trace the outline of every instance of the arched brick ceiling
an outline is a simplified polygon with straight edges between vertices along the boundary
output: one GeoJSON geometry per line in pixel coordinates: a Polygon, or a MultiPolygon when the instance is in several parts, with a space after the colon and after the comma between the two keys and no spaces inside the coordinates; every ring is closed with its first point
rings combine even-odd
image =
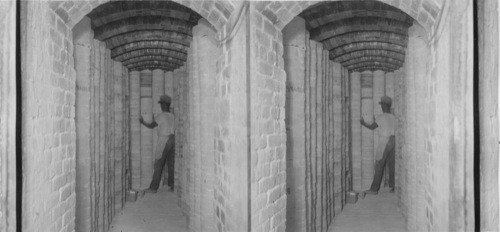
{"type": "Polygon", "coordinates": [[[383,3],[372,1],[339,1],[335,2],[322,2],[312,6],[301,13],[300,16],[306,20],[306,24],[309,31],[311,39],[323,43],[325,49],[330,50],[330,59],[341,64],[345,67],[352,71],[378,70],[391,71],[397,70],[404,65],[405,52],[408,41],[408,29],[413,23],[413,19],[401,10],[383,3]]]}
{"type": "Polygon", "coordinates": [[[158,69],[169,71],[176,69],[183,65],[187,58],[187,50],[192,39],[192,27],[197,25],[201,16],[190,9],[177,3],[169,1],[111,1],[94,9],[88,16],[92,21],[92,27],[95,39],[104,41],[111,52],[111,58],[122,63],[131,70],[158,69]]]}

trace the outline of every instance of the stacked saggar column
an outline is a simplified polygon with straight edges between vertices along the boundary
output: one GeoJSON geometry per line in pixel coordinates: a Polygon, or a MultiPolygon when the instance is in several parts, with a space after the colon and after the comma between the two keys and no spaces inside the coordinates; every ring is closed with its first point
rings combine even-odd
{"type": "MultiPolygon", "coordinates": [[[[341,84],[342,82],[342,92],[341,96],[342,106],[342,145],[341,149],[342,159],[342,173],[344,176],[342,179],[342,186],[343,192],[347,192],[352,190],[352,165],[351,158],[352,160],[351,147],[351,131],[350,102],[351,104],[350,95],[350,78],[348,69],[343,68],[342,71],[341,84]]],[[[346,196],[345,194],[342,194],[343,199],[341,204],[345,204],[346,196]]]]}
{"type": "Polygon", "coordinates": [[[140,81],[140,72],[136,71],[131,71],[130,74],[130,122],[131,140],[130,144],[131,158],[131,184],[133,189],[141,189],[141,128],[142,126],[139,121],[140,117],[141,100],[140,81]]]}
{"type": "MultiPolygon", "coordinates": [[[[405,82],[406,86],[405,90],[406,115],[407,124],[406,122],[405,141],[405,148],[404,155],[407,156],[405,164],[405,168],[407,171],[407,176],[405,184],[405,189],[407,197],[406,202],[408,207],[407,216],[407,230],[412,231],[417,230],[416,213],[416,207],[417,207],[415,194],[417,181],[416,178],[416,133],[417,127],[416,123],[417,117],[417,110],[415,102],[416,101],[415,78],[413,74],[416,68],[414,65],[416,57],[411,55],[407,55],[405,62],[405,82]]],[[[414,46],[408,46],[407,51],[408,54],[412,54],[415,48],[414,46]]]]}
{"type": "MultiPolygon", "coordinates": [[[[141,139],[140,154],[141,157],[140,162],[141,167],[140,182],[140,189],[148,188],[153,174],[154,151],[153,136],[153,130],[150,129],[142,125],[140,128],[141,139]]],[[[152,87],[152,72],[149,70],[144,70],[140,72],[140,114],[146,122],[152,122],[153,118],[153,110],[152,87]]]]}
{"type": "MultiPolygon", "coordinates": [[[[77,208],[75,226],[76,230],[88,230],[92,231],[107,230],[115,214],[123,206],[126,181],[124,164],[128,157],[125,145],[128,143],[127,127],[122,127],[124,119],[128,118],[128,105],[124,105],[125,91],[129,85],[122,79],[128,79],[128,74],[120,63],[112,61],[110,57],[110,50],[106,48],[104,43],[92,39],[92,32],[90,28],[90,20],[85,19],[76,26],[74,31],[76,55],[75,66],[77,73],[76,112],[77,150],[76,154],[77,160],[76,166],[77,178],[76,184],[77,202],[77,208]]],[[[63,171],[67,172],[68,167],[63,167],[63,171]]]]}
{"type": "MultiPolygon", "coordinates": [[[[377,117],[378,115],[382,114],[382,110],[380,104],[379,105],[380,100],[385,94],[385,72],[383,71],[378,70],[373,72],[373,117],[377,117]]],[[[373,148],[374,146],[373,153],[374,161],[376,160],[376,156],[377,148],[379,144],[379,137],[377,132],[376,131],[373,135],[373,148]]]]}
{"type": "MultiPolygon", "coordinates": [[[[153,116],[156,116],[162,112],[161,106],[158,102],[161,96],[165,94],[165,75],[163,70],[159,69],[154,69],[156,70],[152,70],[152,96],[153,112],[153,116]]],[[[153,149],[152,164],[154,169],[154,163],[156,159],[156,153],[158,141],[158,134],[157,132],[158,128],[157,128],[153,130],[153,149]]],[[[165,168],[166,170],[166,165],[165,168]]]]}
{"type": "Polygon", "coordinates": [[[305,109],[304,76],[305,70],[306,40],[308,40],[308,34],[305,29],[305,21],[301,18],[295,17],[283,30],[285,69],[287,73],[286,88],[286,113],[285,120],[287,127],[287,155],[286,159],[287,167],[287,186],[288,190],[287,201],[286,229],[290,231],[305,231],[306,224],[304,219],[306,216],[305,185],[304,179],[300,177],[305,174],[306,169],[304,156],[305,152],[305,127],[304,123],[299,123],[305,121],[305,109]]]}
{"type": "MultiPolygon", "coordinates": [[[[395,116],[395,106],[396,108],[394,89],[395,89],[394,82],[394,76],[395,76],[394,72],[387,72],[384,77],[385,83],[385,96],[386,96],[390,97],[393,101],[392,108],[391,106],[391,111],[395,116]]],[[[383,182],[382,182],[384,186],[388,186],[389,184],[389,174],[388,169],[386,169],[383,182]]],[[[379,101],[376,99],[373,100],[377,100],[377,104],[379,101]]],[[[397,186],[396,182],[395,180],[395,185],[397,186]]],[[[395,173],[395,177],[396,179],[396,175],[395,173]]],[[[379,108],[381,108],[380,105],[379,108]]]]}
{"type": "Polygon", "coordinates": [[[362,155],[361,148],[362,144],[361,131],[361,125],[357,122],[360,122],[361,116],[361,74],[358,72],[353,72],[350,74],[351,94],[351,98],[350,96],[351,104],[351,150],[352,182],[353,190],[358,191],[363,191],[362,184],[362,165],[361,161],[362,155]]]}
{"type": "MultiPolygon", "coordinates": [[[[171,97],[172,101],[170,108],[171,112],[175,115],[176,108],[177,102],[175,102],[174,89],[173,81],[174,73],[173,71],[169,71],[161,74],[165,75],[164,76],[164,81],[163,79],[164,87],[163,85],[164,94],[165,94],[171,97]]],[[[168,170],[164,170],[163,180],[165,184],[166,183],[167,183],[168,174],[168,170]]],[[[174,187],[177,181],[178,177],[179,176],[175,175],[174,183],[174,187]]],[[[174,124],[176,125],[176,129],[178,124],[177,124],[176,120],[174,120],[174,124]]],[[[175,159],[177,160],[178,158],[176,155],[175,159]]]]}
{"type": "MultiPolygon", "coordinates": [[[[374,168],[374,158],[373,154],[376,149],[374,146],[374,132],[366,127],[362,127],[361,132],[361,164],[362,168],[361,172],[362,184],[362,189],[366,190],[370,188],[370,185],[373,178],[374,168]]],[[[370,71],[365,71],[361,73],[361,116],[369,125],[373,122],[375,116],[373,110],[373,73],[370,71]]]]}
{"type": "MultiPolygon", "coordinates": [[[[344,163],[345,155],[342,150],[343,130],[342,132],[343,124],[343,110],[347,107],[342,103],[343,85],[343,75],[344,69],[340,64],[329,61],[329,86],[328,93],[330,93],[329,108],[328,116],[329,122],[328,127],[330,131],[328,139],[330,148],[329,158],[330,162],[329,176],[333,179],[333,186],[330,186],[331,191],[329,194],[331,197],[333,193],[334,198],[330,200],[332,205],[329,215],[329,224],[335,215],[338,215],[341,211],[344,205],[343,198],[346,192],[343,182],[345,178],[345,169],[342,164],[344,163]]],[[[326,60],[329,57],[325,57],[326,60]]]]}
{"type": "Polygon", "coordinates": [[[215,121],[213,104],[215,99],[215,87],[216,61],[212,57],[218,57],[218,53],[216,36],[216,32],[206,20],[202,19],[199,23],[193,30],[193,35],[199,42],[199,53],[197,57],[199,64],[200,100],[200,150],[201,168],[199,174],[201,182],[200,184],[201,218],[201,226],[204,231],[212,231],[216,229],[215,225],[214,210],[214,176],[215,160],[214,155],[215,151],[214,144],[214,123],[215,121]]]}
{"type": "MultiPolygon", "coordinates": [[[[326,231],[331,224],[334,216],[338,215],[343,207],[342,196],[347,190],[343,188],[342,181],[345,176],[342,168],[343,158],[341,146],[342,136],[342,108],[347,107],[341,102],[342,90],[342,83],[341,78],[344,70],[340,64],[329,61],[327,51],[323,50],[322,44],[309,40],[309,52],[306,52],[306,57],[305,94],[305,117],[303,122],[295,122],[305,124],[306,171],[305,186],[306,216],[307,230],[313,230],[326,231]]],[[[295,170],[289,168],[291,172],[295,170]]]]}
{"type": "Polygon", "coordinates": [[[343,199],[346,189],[343,179],[345,178],[346,149],[343,149],[343,143],[348,143],[349,138],[343,138],[346,133],[344,122],[346,112],[349,112],[344,100],[346,83],[342,78],[346,78],[346,70],[339,64],[329,60],[328,51],[323,50],[323,44],[309,40],[309,34],[306,30],[304,21],[300,18],[295,18],[283,29],[285,70],[287,74],[287,101],[286,105],[287,149],[287,185],[288,189],[287,202],[287,230],[296,231],[327,231],[332,221],[334,216],[338,215],[343,207],[343,199]]]}
{"type": "Polygon", "coordinates": [[[80,231],[90,231],[90,227],[91,219],[90,215],[91,211],[91,196],[88,194],[90,185],[90,171],[91,163],[90,156],[91,152],[90,147],[91,139],[90,104],[91,97],[90,94],[91,87],[90,70],[91,55],[93,42],[93,33],[90,27],[90,18],[84,18],[74,29],[75,56],[75,68],[77,76],[76,81],[76,94],[75,98],[76,102],[75,114],[76,120],[77,135],[76,146],[76,167],[76,184],[75,188],[76,196],[75,219],[75,230],[80,231]]]}

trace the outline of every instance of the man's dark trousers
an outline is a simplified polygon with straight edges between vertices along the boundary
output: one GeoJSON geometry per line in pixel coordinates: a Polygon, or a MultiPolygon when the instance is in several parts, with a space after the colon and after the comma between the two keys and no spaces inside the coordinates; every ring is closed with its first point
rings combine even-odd
{"type": "Polygon", "coordinates": [[[389,139],[384,150],[383,157],[381,160],[377,160],[375,164],[375,172],[373,181],[370,190],[378,192],[380,188],[382,178],[384,169],[387,162],[389,174],[389,187],[394,189],[395,159],[395,137],[393,134],[389,139]]]}
{"type": "Polygon", "coordinates": [[[152,181],[150,185],[150,189],[157,190],[161,181],[162,174],[165,163],[167,164],[168,178],[167,182],[168,186],[173,187],[174,182],[174,178],[175,146],[175,136],[171,134],[168,140],[162,153],[162,157],[155,160],[154,168],[154,172],[152,181]]]}

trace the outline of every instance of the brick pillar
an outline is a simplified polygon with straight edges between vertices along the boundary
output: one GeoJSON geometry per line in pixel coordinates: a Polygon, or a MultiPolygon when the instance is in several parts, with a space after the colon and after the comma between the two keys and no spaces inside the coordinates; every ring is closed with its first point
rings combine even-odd
{"type": "MultiPolygon", "coordinates": [[[[373,136],[374,132],[363,126],[361,130],[361,151],[362,155],[361,162],[362,189],[366,190],[370,188],[371,183],[373,179],[374,168],[373,145],[373,136]]],[[[361,115],[368,124],[372,123],[374,118],[373,109],[373,73],[370,71],[365,71],[361,73],[361,115]]]]}
{"type": "MultiPolygon", "coordinates": [[[[285,70],[287,74],[286,87],[286,115],[285,120],[287,131],[287,150],[286,154],[287,172],[287,203],[286,226],[287,230],[292,231],[305,231],[306,221],[305,184],[304,178],[306,166],[304,154],[305,154],[305,115],[304,74],[306,69],[305,65],[306,47],[306,40],[308,40],[309,34],[305,27],[305,22],[302,18],[296,17],[283,29],[283,38],[285,70]]],[[[270,126],[262,125],[266,128],[270,126]]]]}
{"type": "Polygon", "coordinates": [[[362,168],[361,163],[362,159],[361,150],[362,143],[361,132],[361,126],[359,122],[361,118],[361,73],[357,72],[350,72],[350,79],[351,83],[350,87],[351,91],[351,134],[352,141],[351,145],[352,161],[352,178],[353,190],[357,191],[361,191],[365,190],[362,185],[362,168]]]}
{"type": "Polygon", "coordinates": [[[91,99],[90,90],[90,83],[91,52],[93,40],[93,32],[90,26],[90,19],[86,17],[79,23],[75,26],[73,30],[75,58],[76,82],[75,118],[77,131],[76,150],[76,179],[75,188],[76,196],[75,219],[75,230],[80,231],[90,231],[91,213],[90,182],[91,158],[90,141],[92,137],[90,130],[91,125],[90,120],[90,97],[91,99]]]}
{"type": "Polygon", "coordinates": [[[133,189],[141,189],[141,128],[142,126],[139,121],[141,109],[140,72],[136,71],[129,72],[130,78],[130,122],[131,140],[130,144],[131,158],[131,180],[133,189]]]}

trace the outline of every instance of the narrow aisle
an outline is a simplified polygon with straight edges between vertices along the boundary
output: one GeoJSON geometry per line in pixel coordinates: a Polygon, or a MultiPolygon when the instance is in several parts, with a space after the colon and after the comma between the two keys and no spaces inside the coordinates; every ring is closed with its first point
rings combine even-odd
{"type": "Polygon", "coordinates": [[[397,206],[397,197],[395,193],[390,193],[388,187],[380,190],[378,195],[368,195],[363,199],[359,199],[356,204],[347,204],[341,214],[335,218],[329,232],[369,232],[398,232],[405,231],[405,220],[397,206]]]}
{"type": "Polygon", "coordinates": [[[187,224],[186,220],[177,204],[177,198],[174,192],[169,192],[167,188],[160,188],[156,194],[146,193],[144,197],[139,197],[136,202],[127,202],[123,210],[117,214],[112,223],[109,232],[183,232],[187,231],[187,224]]]}

